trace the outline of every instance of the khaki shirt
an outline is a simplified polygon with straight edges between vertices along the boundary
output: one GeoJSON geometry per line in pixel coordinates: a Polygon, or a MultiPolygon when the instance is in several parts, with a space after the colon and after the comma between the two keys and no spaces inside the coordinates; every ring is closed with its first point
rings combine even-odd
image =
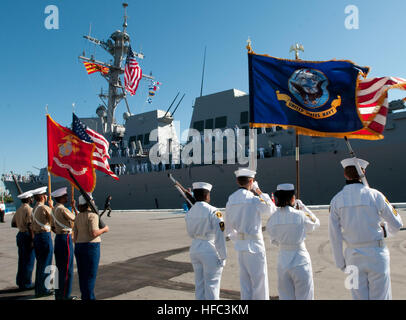
{"type": "Polygon", "coordinates": [[[84,212],[80,212],[77,216],[75,220],[73,231],[76,243],[95,242],[101,242],[100,236],[96,237],[93,237],[92,232],[98,230],[99,230],[99,219],[98,215],[90,211],[86,211],[84,212]]]}
{"type": "Polygon", "coordinates": [[[29,231],[28,227],[32,225],[32,210],[31,206],[27,203],[23,203],[17,210],[13,216],[13,220],[16,224],[20,232],[25,232],[29,231]]]}
{"type": "Polygon", "coordinates": [[[47,230],[44,226],[50,226],[49,227],[50,229],[52,225],[53,227],[53,219],[51,214],[52,210],[49,206],[40,204],[39,205],[37,204],[34,208],[32,213],[33,223],[32,227],[35,234],[36,233],[48,232],[51,230],[47,230]],[[40,225],[35,221],[38,220],[43,226],[40,225]]]}
{"type": "Polygon", "coordinates": [[[57,203],[56,204],[52,211],[53,215],[54,215],[53,220],[56,234],[67,234],[72,233],[72,230],[66,229],[68,228],[72,229],[74,224],[75,216],[72,212],[67,209],[63,204],[57,203]],[[60,223],[67,227],[67,228],[62,227],[59,223],[60,223]]]}

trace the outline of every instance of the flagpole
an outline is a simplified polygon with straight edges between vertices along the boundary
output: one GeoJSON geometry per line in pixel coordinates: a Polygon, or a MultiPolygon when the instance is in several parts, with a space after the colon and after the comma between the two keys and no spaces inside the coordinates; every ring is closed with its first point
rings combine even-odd
{"type": "MultiPolygon", "coordinates": [[[[49,162],[47,167],[48,179],[48,203],[51,199],[51,191],[52,193],[51,186],[51,177],[49,169],[49,162]]],[[[46,113],[46,120],[49,114],[48,111],[48,103],[45,107],[46,113]]],[[[48,152],[49,148],[48,143],[48,135],[49,133],[47,131],[47,155],[48,157],[48,152]]],[[[48,130],[48,125],[47,128],[48,130]]],[[[47,119],[46,121],[48,121],[47,119]]]]}
{"type": "MultiPolygon", "coordinates": [[[[295,150],[296,170],[296,198],[300,200],[300,150],[299,135],[297,129],[295,129],[296,146],[295,150]]],[[[290,51],[295,51],[295,60],[298,61],[300,60],[299,55],[299,51],[303,51],[304,53],[304,49],[303,46],[298,43],[293,46],[291,46],[290,51]]]]}
{"type": "MultiPolygon", "coordinates": [[[[256,128],[252,128],[250,124],[250,127],[248,128],[249,132],[249,166],[248,166],[250,170],[256,171],[257,167],[257,156],[256,147],[257,143],[256,138],[256,128]]],[[[248,50],[248,54],[253,53],[252,47],[251,45],[252,43],[250,37],[249,38],[248,36],[246,49],[248,50]]]]}

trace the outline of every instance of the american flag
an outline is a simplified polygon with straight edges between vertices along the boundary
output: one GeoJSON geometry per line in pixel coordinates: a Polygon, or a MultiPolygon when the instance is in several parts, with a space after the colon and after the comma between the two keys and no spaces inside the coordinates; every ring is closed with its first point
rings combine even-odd
{"type": "Polygon", "coordinates": [[[108,161],[110,157],[108,152],[109,148],[109,144],[107,140],[103,136],[91,129],[86,127],[86,125],[81,122],[77,116],[73,113],[72,131],[82,140],[90,143],[94,143],[96,148],[93,154],[93,162],[95,169],[105,173],[117,180],[120,180],[113,172],[110,168],[108,161]]]}
{"type": "Polygon", "coordinates": [[[137,89],[139,82],[142,77],[142,72],[141,68],[137,62],[135,58],[135,56],[131,48],[131,46],[129,46],[127,56],[124,75],[125,89],[132,95],[134,95],[137,89]]]}
{"type": "Polygon", "coordinates": [[[395,88],[406,90],[406,79],[395,77],[378,77],[375,78],[360,80],[358,86],[357,95],[358,109],[364,124],[364,129],[363,129],[352,134],[353,135],[376,136],[383,138],[382,134],[385,128],[388,111],[388,99],[387,90],[395,88]]]}

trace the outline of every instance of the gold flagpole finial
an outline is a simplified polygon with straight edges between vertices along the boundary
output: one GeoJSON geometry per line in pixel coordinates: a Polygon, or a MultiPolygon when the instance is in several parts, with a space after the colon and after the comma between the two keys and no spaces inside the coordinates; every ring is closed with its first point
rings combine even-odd
{"type": "Polygon", "coordinates": [[[302,44],[297,43],[294,45],[292,45],[289,52],[290,52],[294,51],[295,53],[295,60],[299,60],[299,51],[300,51],[304,52],[304,48],[302,44]]]}
{"type": "Polygon", "coordinates": [[[248,37],[247,41],[247,45],[246,47],[248,51],[248,53],[252,53],[253,52],[251,44],[252,44],[250,37],[248,37]]]}

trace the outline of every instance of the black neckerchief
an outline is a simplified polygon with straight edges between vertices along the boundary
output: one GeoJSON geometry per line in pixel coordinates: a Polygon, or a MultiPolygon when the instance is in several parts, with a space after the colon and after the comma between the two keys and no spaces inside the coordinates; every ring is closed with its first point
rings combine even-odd
{"type": "Polygon", "coordinates": [[[346,180],[346,185],[354,184],[358,183],[362,184],[362,182],[356,179],[352,179],[354,180],[346,180]]]}

